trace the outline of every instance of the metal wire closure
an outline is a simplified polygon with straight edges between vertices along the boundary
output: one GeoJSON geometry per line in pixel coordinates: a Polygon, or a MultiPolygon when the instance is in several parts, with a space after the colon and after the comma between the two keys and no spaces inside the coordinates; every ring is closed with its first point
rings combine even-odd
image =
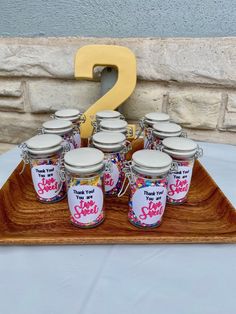
{"type": "Polygon", "coordinates": [[[188,138],[187,137],[187,132],[186,131],[182,131],[180,135],[180,137],[188,138]]]}
{"type": "Polygon", "coordinates": [[[132,161],[126,161],[122,170],[123,171],[125,175],[125,179],[124,180],[121,188],[117,196],[120,197],[121,197],[126,193],[129,186],[133,185],[135,181],[134,179],[134,175],[132,169],[132,161]],[[128,182],[126,181],[128,180],[128,182]],[[127,182],[127,184],[125,183],[127,182]],[[125,185],[126,184],[126,187],[125,185]]]}
{"type": "Polygon", "coordinates": [[[40,127],[42,128],[38,128],[37,130],[37,134],[40,135],[45,134],[45,132],[44,128],[40,127]]]}
{"type": "Polygon", "coordinates": [[[197,150],[194,156],[196,159],[197,159],[203,156],[203,150],[198,144],[197,146],[197,150]]]}
{"type": "Polygon", "coordinates": [[[178,171],[178,163],[176,161],[172,161],[170,171],[169,169],[169,173],[173,173],[178,171]]]}
{"type": "Polygon", "coordinates": [[[31,159],[30,160],[30,156],[29,156],[26,143],[22,143],[17,146],[21,149],[21,151],[20,157],[21,157],[23,161],[23,166],[21,171],[20,172],[20,176],[24,171],[27,163],[28,164],[29,164],[31,159]]]}
{"type": "Polygon", "coordinates": [[[138,139],[141,135],[144,130],[145,126],[144,118],[143,118],[139,120],[139,124],[140,128],[135,138],[136,139],[138,139]]]}

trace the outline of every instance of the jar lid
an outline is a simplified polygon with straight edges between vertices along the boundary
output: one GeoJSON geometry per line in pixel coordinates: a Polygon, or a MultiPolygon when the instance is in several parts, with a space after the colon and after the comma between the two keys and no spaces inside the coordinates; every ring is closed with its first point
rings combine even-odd
{"type": "Polygon", "coordinates": [[[72,130],[73,129],[73,125],[71,121],[66,120],[62,120],[52,119],[54,120],[50,120],[43,123],[43,126],[42,124],[45,133],[60,134],[64,134],[72,130]]]}
{"type": "Polygon", "coordinates": [[[108,119],[106,120],[102,120],[100,124],[100,129],[101,131],[118,132],[122,132],[122,133],[127,131],[127,128],[128,124],[125,120],[115,119],[108,119]]]}
{"type": "Polygon", "coordinates": [[[85,148],[80,148],[72,150],[66,153],[64,157],[65,168],[71,172],[74,173],[88,174],[102,169],[104,165],[104,153],[99,150],[95,148],[83,147],[85,148]]]}
{"type": "Polygon", "coordinates": [[[100,111],[96,113],[96,118],[101,119],[99,120],[104,119],[109,119],[120,118],[121,116],[120,112],[113,110],[102,110],[104,111],[100,111]]]}
{"type": "Polygon", "coordinates": [[[132,157],[133,165],[133,167],[137,172],[149,175],[159,175],[167,173],[170,170],[172,161],[171,157],[169,156],[165,153],[155,150],[149,150],[146,149],[135,152],[132,157]]]}
{"type": "Polygon", "coordinates": [[[124,147],[126,139],[126,137],[123,133],[117,132],[99,132],[95,134],[94,134],[92,138],[93,145],[97,148],[98,148],[105,152],[110,152],[117,151],[124,147]]]}
{"type": "Polygon", "coordinates": [[[153,125],[154,132],[153,130],[154,135],[156,135],[162,138],[169,137],[175,137],[180,136],[180,135],[182,131],[182,127],[179,125],[175,123],[167,122],[158,122],[153,125]]]}
{"type": "Polygon", "coordinates": [[[171,137],[167,138],[162,141],[163,147],[163,151],[167,153],[173,157],[179,158],[180,157],[193,157],[195,154],[197,150],[197,144],[192,140],[187,138],[179,137],[171,137]]]}
{"type": "Polygon", "coordinates": [[[62,109],[64,110],[59,110],[55,112],[55,119],[67,120],[71,121],[75,121],[79,119],[80,115],[80,111],[76,109],[62,109]]]}
{"type": "Polygon", "coordinates": [[[160,112],[154,112],[150,113],[147,113],[145,116],[145,122],[149,124],[152,124],[156,122],[162,122],[166,121],[165,122],[169,121],[170,118],[168,114],[160,112]]]}
{"type": "Polygon", "coordinates": [[[33,154],[44,154],[56,152],[62,148],[61,143],[62,143],[62,139],[60,136],[51,134],[44,134],[40,135],[37,135],[31,138],[27,141],[26,140],[26,145],[29,152],[33,154]]]}

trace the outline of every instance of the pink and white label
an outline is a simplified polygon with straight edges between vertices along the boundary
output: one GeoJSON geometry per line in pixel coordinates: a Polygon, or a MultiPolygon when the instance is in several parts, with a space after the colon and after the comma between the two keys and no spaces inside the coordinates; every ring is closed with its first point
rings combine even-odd
{"type": "Polygon", "coordinates": [[[103,194],[102,189],[96,186],[84,185],[80,185],[76,186],[69,187],[68,194],[68,198],[69,208],[71,213],[72,219],[79,224],[89,224],[93,222],[98,218],[101,213],[103,209],[103,194]]]}
{"type": "Polygon", "coordinates": [[[177,171],[168,175],[168,190],[167,195],[170,199],[177,200],[184,199],[187,194],[189,190],[191,181],[192,173],[192,167],[186,166],[178,166],[178,171],[177,171]]]}
{"type": "Polygon", "coordinates": [[[53,198],[59,194],[61,190],[63,185],[60,178],[59,173],[59,167],[56,165],[38,165],[40,166],[32,167],[31,170],[32,178],[35,190],[39,196],[41,198],[46,199],[53,198]]]}
{"type": "Polygon", "coordinates": [[[167,190],[163,187],[150,186],[148,187],[137,189],[132,198],[132,209],[135,215],[140,222],[149,225],[155,224],[160,221],[164,212],[166,203],[166,194],[167,190]]]}
{"type": "Polygon", "coordinates": [[[74,135],[74,139],[76,147],[76,148],[80,148],[81,146],[81,137],[79,133],[75,133],[74,135]]]}
{"type": "Polygon", "coordinates": [[[111,162],[110,165],[110,169],[105,171],[104,176],[104,180],[105,192],[111,191],[117,184],[117,181],[118,183],[120,173],[118,168],[116,164],[111,162]]]}

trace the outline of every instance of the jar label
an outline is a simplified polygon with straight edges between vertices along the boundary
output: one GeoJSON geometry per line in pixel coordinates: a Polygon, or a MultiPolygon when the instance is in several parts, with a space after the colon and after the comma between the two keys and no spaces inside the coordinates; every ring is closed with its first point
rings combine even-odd
{"type": "Polygon", "coordinates": [[[45,199],[53,198],[57,196],[60,192],[62,188],[63,184],[61,181],[59,173],[59,166],[57,165],[38,165],[40,166],[35,166],[31,168],[32,179],[33,181],[34,187],[36,191],[40,198],[45,199]]]}
{"type": "Polygon", "coordinates": [[[103,193],[101,188],[96,186],[86,185],[79,185],[77,186],[71,186],[68,190],[68,199],[69,207],[71,214],[71,218],[73,222],[84,225],[94,223],[102,219],[99,219],[102,213],[103,207],[103,193]]]}
{"type": "Polygon", "coordinates": [[[191,181],[192,173],[192,169],[194,168],[187,166],[182,166],[178,165],[178,171],[169,174],[168,179],[168,190],[167,194],[168,198],[175,200],[180,200],[186,197],[187,194],[189,190],[191,181]]]}
{"type": "Polygon", "coordinates": [[[132,198],[132,209],[137,220],[144,225],[153,225],[161,221],[162,216],[164,212],[166,203],[166,188],[161,186],[160,187],[156,186],[146,187],[137,189],[134,194],[132,198]]]}
{"type": "Polygon", "coordinates": [[[120,173],[118,168],[116,164],[112,162],[110,164],[110,168],[109,170],[107,169],[104,174],[104,182],[105,190],[106,192],[110,191],[116,186],[119,179],[119,177],[120,173]]]}
{"type": "Polygon", "coordinates": [[[79,133],[75,133],[74,135],[74,139],[76,147],[76,148],[80,148],[81,146],[81,137],[79,133]]]}

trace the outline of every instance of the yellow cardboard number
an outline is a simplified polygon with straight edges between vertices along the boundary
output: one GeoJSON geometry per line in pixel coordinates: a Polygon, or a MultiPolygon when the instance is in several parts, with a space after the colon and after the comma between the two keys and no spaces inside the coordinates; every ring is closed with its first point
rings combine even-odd
{"type": "Polygon", "coordinates": [[[86,118],[86,122],[81,125],[81,137],[86,138],[90,136],[92,132],[91,117],[99,111],[108,109],[113,110],[120,106],[132,93],[136,85],[136,60],[135,56],[131,50],[125,47],[112,45],[87,45],[80,48],[76,54],[75,61],[75,79],[82,79],[93,80],[93,70],[95,66],[108,66],[117,68],[118,72],[118,78],[115,84],[108,92],[89,107],[85,114],[86,118]]]}

